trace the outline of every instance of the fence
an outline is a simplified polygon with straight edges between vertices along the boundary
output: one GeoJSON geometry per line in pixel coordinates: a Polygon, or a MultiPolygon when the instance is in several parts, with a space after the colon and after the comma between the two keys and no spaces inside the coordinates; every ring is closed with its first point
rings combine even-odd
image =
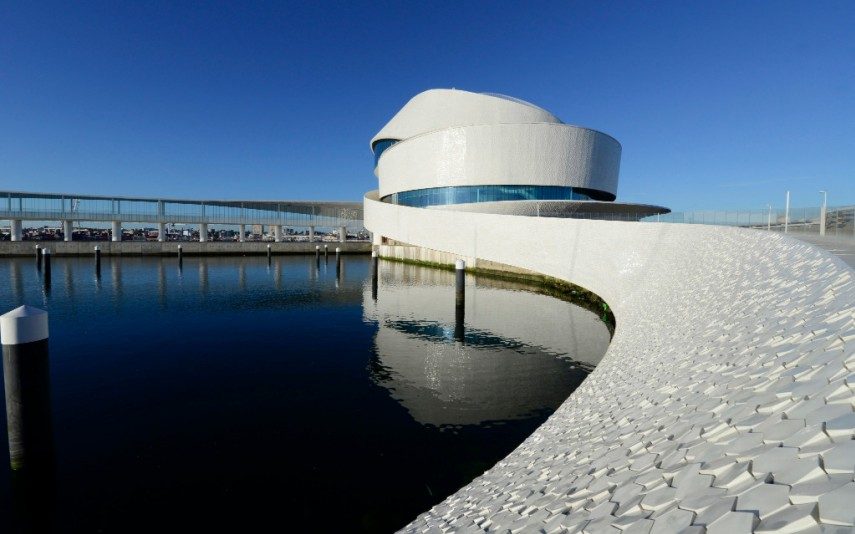
{"type": "MultiPolygon", "coordinates": [[[[790,208],[789,213],[781,209],[753,210],[676,212],[640,219],[646,222],[664,222],[694,224],[705,224],[731,226],[795,233],[813,234],[822,235],[823,220],[821,207],[808,207],[806,208],[790,208]]],[[[841,207],[828,207],[826,211],[824,236],[855,239],[855,206],[843,206],[841,207]]]]}

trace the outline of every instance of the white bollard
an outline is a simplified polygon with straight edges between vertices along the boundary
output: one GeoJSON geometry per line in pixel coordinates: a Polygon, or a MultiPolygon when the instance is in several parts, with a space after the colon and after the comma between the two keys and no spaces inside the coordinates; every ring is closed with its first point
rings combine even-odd
{"type": "Polygon", "coordinates": [[[2,345],[5,394],[10,461],[12,470],[16,471],[25,468],[30,472],[49,468],[52,457],[52,445],[50,413],[48,342],[48,312],[29,306],[21,306],[0,317],[0,341],[2,345]]]}

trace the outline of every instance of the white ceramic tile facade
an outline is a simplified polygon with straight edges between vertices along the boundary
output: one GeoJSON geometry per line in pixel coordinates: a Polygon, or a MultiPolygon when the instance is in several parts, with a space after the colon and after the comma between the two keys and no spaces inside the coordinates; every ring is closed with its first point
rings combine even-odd
{"type": "Polygon", "coordinates": [[[778,234],[717,227],[557,219],[408,208],[377,202],[375,194],[368,194],[365,203],[366,226],[374,232],[415,247],[384,247],[385,253],[444,262],[461,256],[473,267],[482,259],[527,269],[580,285],[604,297],[616,316],[617,328],[608,352],[594,372],[539,429],[501,462],[408,525],[406,532],[703,532],[843,532],[853,529],[855,457],[855,273],[830,253],[778,234]]]}

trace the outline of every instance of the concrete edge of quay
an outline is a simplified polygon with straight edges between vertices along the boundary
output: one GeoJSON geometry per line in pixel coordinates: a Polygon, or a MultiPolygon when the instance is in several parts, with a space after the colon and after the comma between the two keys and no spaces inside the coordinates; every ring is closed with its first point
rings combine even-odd
{"type": "Polygon", "coordinates": [[[0,243],[0,257],[35,257],[35,245],[50,249],[52,256],[89,256],[94,254],[94,247],[98,246],[103,256],[176,256],[180,244],[184,256],[249,255],[266,255],[269,244],[272,255],[298,254],[315,254],[315,246],[319,246],[322,254],[326,244],[328,253],[334,256],[336,248],[340,248],[342,254],[370,254],[372,247],[370,242],[364,241],[334,242],[213,242],[153,242],[131,241],[116,242],[104,241],[23,241],[15,242],[5,241],[0,243]]]}

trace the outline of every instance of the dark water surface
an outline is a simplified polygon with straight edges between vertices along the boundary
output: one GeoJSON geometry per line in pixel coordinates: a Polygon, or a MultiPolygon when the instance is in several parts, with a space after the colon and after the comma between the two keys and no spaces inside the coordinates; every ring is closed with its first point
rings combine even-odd
{"type": "Polygon", "coordinates": [[[468,278],[464,329],[455,328],[453,273],[381,261],[377,299],[372,298],[370,258],[346,257],[338,280],[333,257],[317,266],[313,256],[272,258],[186,258],[180,270],[176,258],[103,258],[100,279],[90,258],[54,258],[49,291],[33,259],[0,259],[0,314],[24,303],[49,310],[52,413],[56,466],[52,484],[40,485],[36,495],[22,492],[22,481],[9,470],[7,440],[0,439],[0,532],[19,529],[28,506],[55,531],[85,532],[266,530],[293,532],[388,532],[400,527],[478,475],[514,449],[570,394],[604,353],[610,336],[595,314],[564,301],[505,282],[468,278]]]}

